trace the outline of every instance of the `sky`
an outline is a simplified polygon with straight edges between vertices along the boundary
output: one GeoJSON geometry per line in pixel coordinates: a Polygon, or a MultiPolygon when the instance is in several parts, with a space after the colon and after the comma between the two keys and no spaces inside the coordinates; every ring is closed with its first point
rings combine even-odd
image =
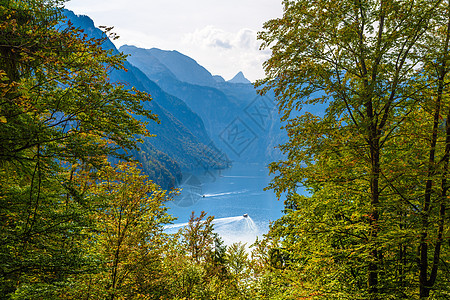
{"type": "Polygon", "coordinates": [[[194,59],[214,75],[221,75],[226,81],[230,79],[241,70],[251,82],[264,77],[262,63],[271,56],[269,50],[259,51],[260,42],[255,38],[265,22],[282,16],[282,7],[281,0],[94,0],[71,0],[64,6],[78,14],[87,15],[94,20],[95,25],[114,26],[114,32],[121,37],[114,42],[117,47],[126,44],[144,48],[157,48],[165,50],[176,50],[194,59]]]}

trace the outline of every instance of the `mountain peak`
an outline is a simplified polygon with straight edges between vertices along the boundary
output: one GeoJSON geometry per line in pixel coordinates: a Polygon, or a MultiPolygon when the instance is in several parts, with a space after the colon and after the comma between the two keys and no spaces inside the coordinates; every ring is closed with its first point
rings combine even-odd
{"type": "Polygon", "coordinates": [[[251,84],[251,81],[250,81],[246,78],[242,72],[243,71],[240,71],[230,80],[227,82],[234,83],[238,83],[251,84]]]}
{"type": "Polygon", "coordinates": [[[205,86],[214,86],[216,82],[213,78],[210,72],[200,65],[192,58],[181,53],[175,50],[170,51],[154,48],[146,50],[146,51],[158,60],[162,64],[166,67],[176,76],[178,80],[192,84],[196,85],[205,86]]]}
{"type": "Polygon", "coordinates": [[[213,79],[217,82],[219,83],[224,82],[225,82],[224,78],[222,76],[218,75],[213,75],[213,79]]]}

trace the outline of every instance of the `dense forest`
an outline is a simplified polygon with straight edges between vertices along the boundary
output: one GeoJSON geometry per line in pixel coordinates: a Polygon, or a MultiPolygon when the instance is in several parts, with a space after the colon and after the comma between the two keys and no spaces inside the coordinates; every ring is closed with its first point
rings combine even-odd
{"type": "Polygon", "coordinates": [[[259,35],[263,47],[271,50],[272,56],[264,65],[267,77],[257,83],[261,94],[273,91],[289,140],[279,148],[286,158],[269,165],[275,178],[269,186],[285,204],[284,216],[272,224],[269,233],[251,245],[239,243],[226,246],[214,230],[213,217],[203,212],[192,213],[188,225],[174,234],[165,233],[164,227],[175,220],[167,212],[166,205],[179,191],[162,188],[147,176],[164,177],[163,170],[180,173],[175,161],[147,144],[153,133],[148,130],[148,123],[166,126],[154,112],[150,94],[111,81],[108,74],[125,68],[125,55],[101,46],[115,35],[104,27],[105,37],[91,38],[64,17],[64,0],[7,0],[0,3],[0,299],[419,299],[450,299],[449,165],[450,155],[450,97],[447,77],[450,70],[450,2],[441,1],[383,0],[331,1],[283,0],[284,13],[281,18],[268,21],[259,35]],[[321,116],[301,110],[314,104],[328,107],[321,116]],[[161,164],[149,162],[144,166],[134,159],[159,156],[161,164]]]}

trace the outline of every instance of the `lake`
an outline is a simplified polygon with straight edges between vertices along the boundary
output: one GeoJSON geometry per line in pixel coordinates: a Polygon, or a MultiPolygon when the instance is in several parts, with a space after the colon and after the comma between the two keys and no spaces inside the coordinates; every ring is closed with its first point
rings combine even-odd
{"type": "Polygon", "coordinates": [[[167,227],[167,232],[172,232],[185,225],[193,210],[197,217],[203,210],[209,215],[215,216],[215,230],[222,238],[227,245],[240,241],[249,245],[255,241],[256,237],[268,232],[270,222],[282,217],[283,202],[277,200],[275,195],[271,190],[267,191],[263,190],[271,180],[268,169],[265,165],[235,162],[231,168],[219,171],[201,171],[189,174],[184,174],[183,181],[179,187],[183,189],[173,202],[168,203],[169,213],[178,218],[173,225],[167,227]]]}

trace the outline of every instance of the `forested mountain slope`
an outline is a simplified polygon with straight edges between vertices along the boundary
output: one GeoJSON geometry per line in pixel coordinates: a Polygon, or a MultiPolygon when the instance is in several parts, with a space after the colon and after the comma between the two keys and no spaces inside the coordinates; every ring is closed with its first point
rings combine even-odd
{"type": "Polygon", "coordinates": [[[213,75],[191,58],[176,51],[167,51],[154,48],[150,49],[144,49],[133,46],[125,45],[118,50],[129,55],[128,60],[131,64],[137,67],[166,92],[180,98],[195,112],[202,118],[208,133],[216,145],[223,149],[233,161],[260,162],[267,162],[280,158],[280,152],[274,148],[282,141],[285,136],[280,129],[281,125],[272,94],[264,96],[259,96],[254,86],[239,72],[237,82],[223,80],[213,75]]]}
{"type": "MultiPolygon", "coordinates": [[[[164,187],[174,186],[181,177],[181,170],[190,170],[205,166],[209,168],[224,168],[229,165],[228,158],[213,144],[206,131],[202,119],[195,113],[180,99],[170,95],[162,90],[141,71],[126,61],[124,65],[127,70],[113,70],[109,75],[112,82],[119,82],[131,87],[147,92],[152,95],[153,101],[145,103],[144,106],[159,116],[160,124],[148,123],[147,128],[155,137],[144,138],[144,142],[140,145],[141,151],[132,153],[142,164],[145,172],[153,179],[164,187]]],[[[85,34],[94,38],[105,38],[104,32],[95,27],[93,22],[88,16],[77,16],[72,12],[65,9],[64,14],[77,27],[83,29],[85,34]]],[[[102,46],[106,49],[110,49],[114,53],[119,53],[111,41],[107,39],[102,46]]]]}

